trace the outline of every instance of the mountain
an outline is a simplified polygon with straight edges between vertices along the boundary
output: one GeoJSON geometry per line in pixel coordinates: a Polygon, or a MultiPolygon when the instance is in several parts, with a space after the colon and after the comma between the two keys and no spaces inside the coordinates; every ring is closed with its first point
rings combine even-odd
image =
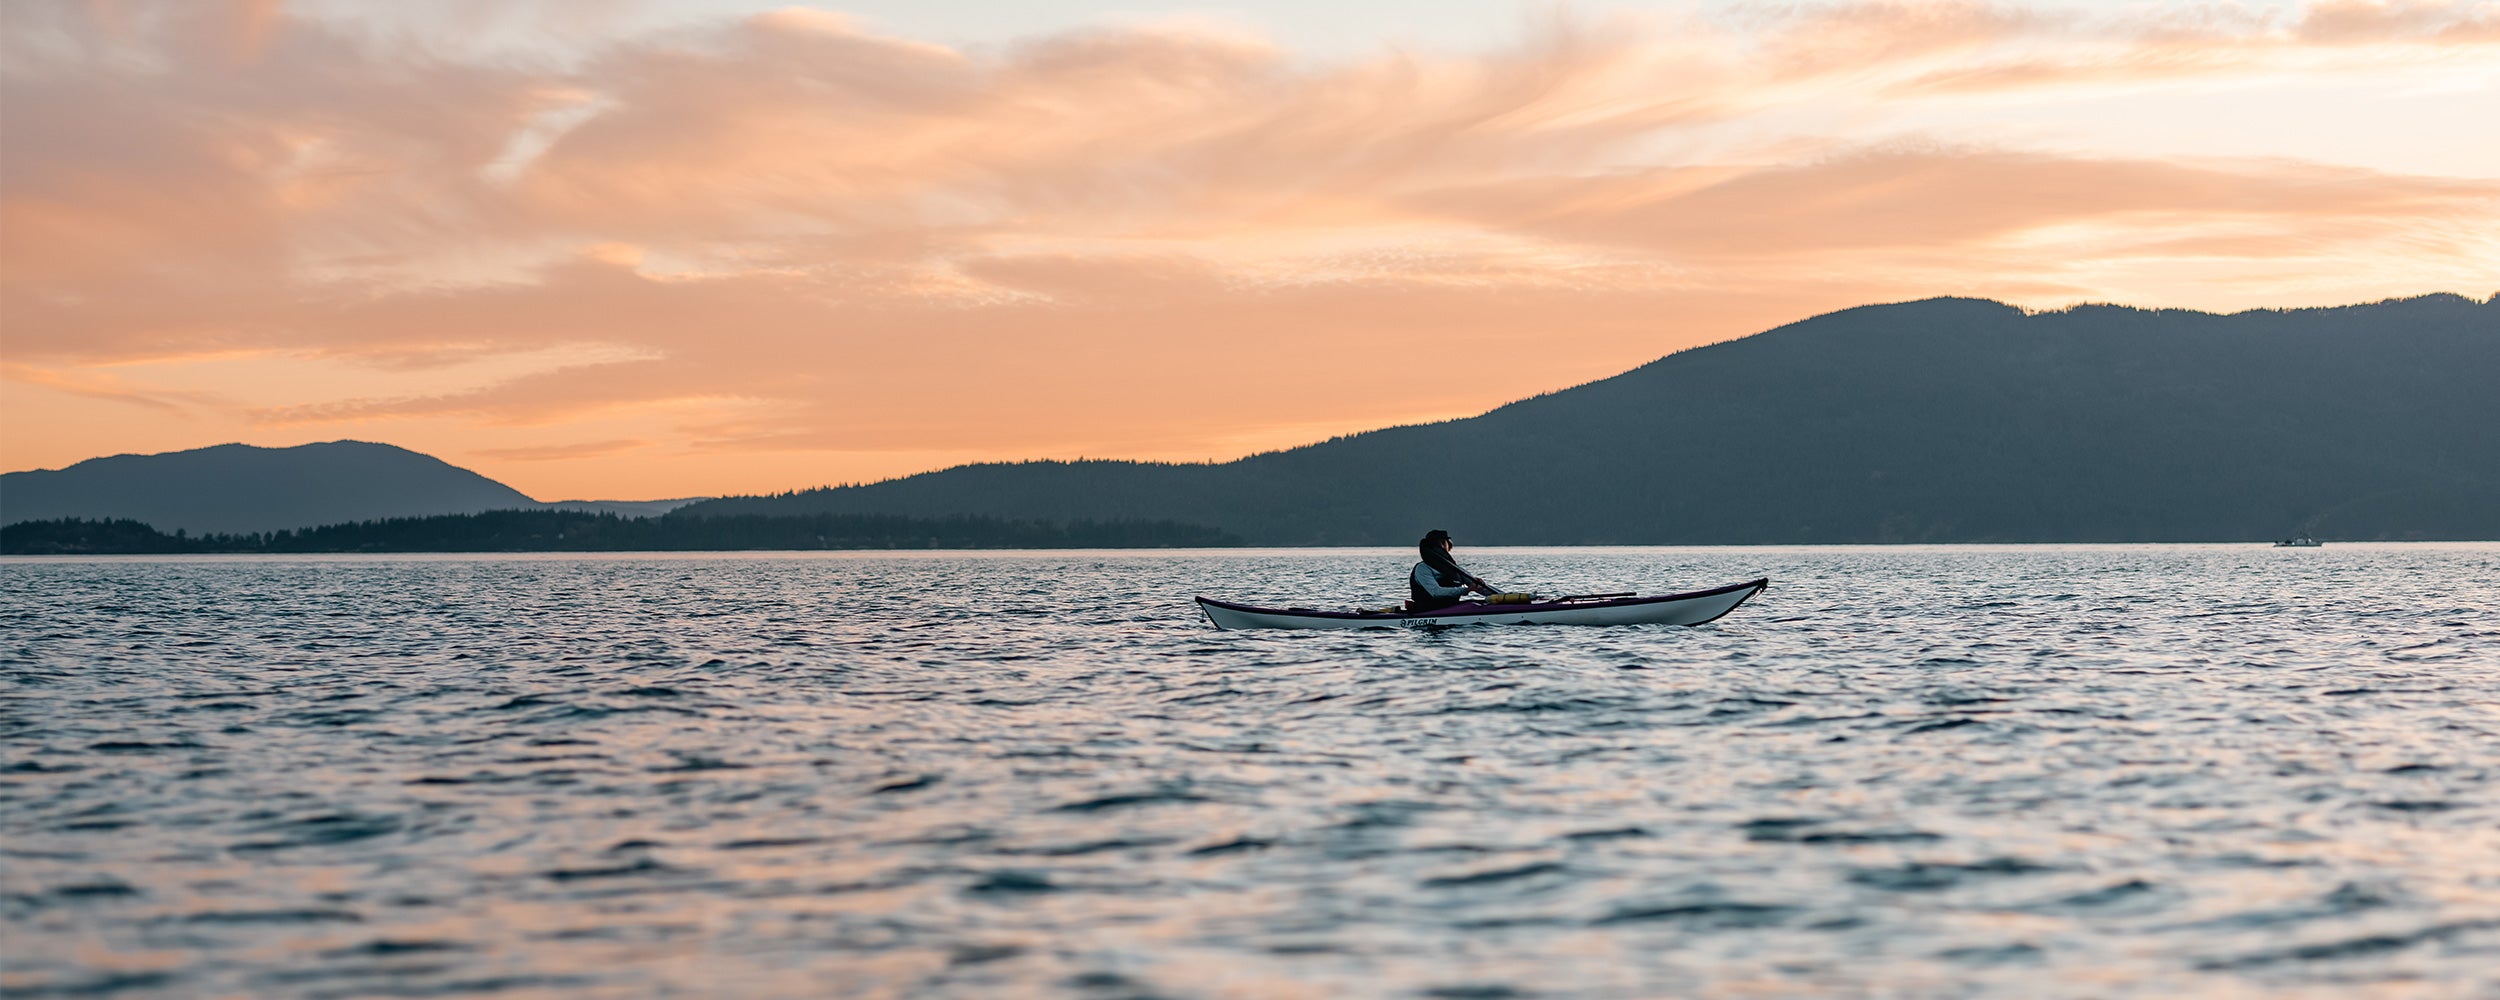
{"type": "Polygon", "coordinates": [[[1472,544],[1969,542],[2258,540],[2303,532],[2331,539],[2500,538],[2500,302],[2436,295],[2346,307],[2216,314],[2097,305],[2034,313],[1996,302],[1949,298],[1843,310],[1726,343],[1682,351],[1621,375],[1445,423],[1390,428],[1226,463],[1040,462],[970,465],[873,484],[691,504],[670,517],[764,514],[972,515],[1043,520],[1167,519],[1212,525],[1258,544],[1402,544],[1437,526],[1472,544]]]}
{"type": "Polygon", "coordinates": [[[152,455],[122,455],[82,461],[63,469],[0,474],[0,523],[72,518],[137,520],[163,531],[242,533],[387,518],[463,513],[539,506],[533,499],[492,479],[419,453],[385,444],[340,441],[274,449],[234,444],[152,455]]]}

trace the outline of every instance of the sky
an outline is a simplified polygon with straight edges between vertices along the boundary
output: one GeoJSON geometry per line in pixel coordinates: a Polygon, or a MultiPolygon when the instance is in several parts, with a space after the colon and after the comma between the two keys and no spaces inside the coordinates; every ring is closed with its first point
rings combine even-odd
{"type": "Polygon", "coordinates": [[[348,439],[393,442],[481,472],[541,499],[633,499],[768,492],[879,479],[973,461],[1072,457],[1218,461],[1384,426],[1460,417],[1834,309],[1943,295],[1983,296],[2043,310],[2089,301],[2228,312],[2500,290],[2500,2],[1887,2],[1083,4],[1043,0],[785,5],[687,1],[11,0],[0,8],[0,469],[55,468],[98,455],[348,439]]]}

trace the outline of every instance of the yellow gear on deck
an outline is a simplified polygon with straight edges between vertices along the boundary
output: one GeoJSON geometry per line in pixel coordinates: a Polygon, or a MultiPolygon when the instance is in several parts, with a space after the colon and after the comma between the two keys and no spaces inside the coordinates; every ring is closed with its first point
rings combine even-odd
{"type": "Polygon", "coordinates": [[[1535,594],[1529,593],[1499,593],[1487,596],[1487,603],[1494,604],[1520,604],[1533,602],[1535,594]]]}

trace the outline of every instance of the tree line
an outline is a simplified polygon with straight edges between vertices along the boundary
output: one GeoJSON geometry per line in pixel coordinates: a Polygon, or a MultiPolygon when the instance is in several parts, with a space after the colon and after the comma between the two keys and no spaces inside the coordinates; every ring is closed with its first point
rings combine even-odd
{"type": "Polygon", "coordinates": [[[1166,520],[1029,520],[981,516],[818,515],[625,518],[614,514],[555,510],[512,510],[366,521],[270,532],[192,535],[181,530],[168,534],[136,520],[63,519],[27,521],[0,527],[0,554],[29,555],[91,554],[706,551],[763,550],[1216,547],[1242,544],[1237,536],[1205,526],[1166,520]]]}

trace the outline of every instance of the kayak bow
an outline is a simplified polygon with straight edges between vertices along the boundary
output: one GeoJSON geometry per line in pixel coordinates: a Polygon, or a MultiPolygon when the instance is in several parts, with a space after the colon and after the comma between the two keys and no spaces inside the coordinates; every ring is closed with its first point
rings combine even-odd
{"type": "Polygon", "coordinates": [[[1659,624],[1697,625],[1720,618],[1768,586],[1768,578],[1706,590],[1678,594],[1498,605],[1474,602],[1423,612],[1382,611],[1358,612],[1260,608],[1200,596],[1196,600],[1211,622],[1220,629],[1276,628],[1331,629],[1478,624],[1552,624],[1597,625],[1659,624]]]}

